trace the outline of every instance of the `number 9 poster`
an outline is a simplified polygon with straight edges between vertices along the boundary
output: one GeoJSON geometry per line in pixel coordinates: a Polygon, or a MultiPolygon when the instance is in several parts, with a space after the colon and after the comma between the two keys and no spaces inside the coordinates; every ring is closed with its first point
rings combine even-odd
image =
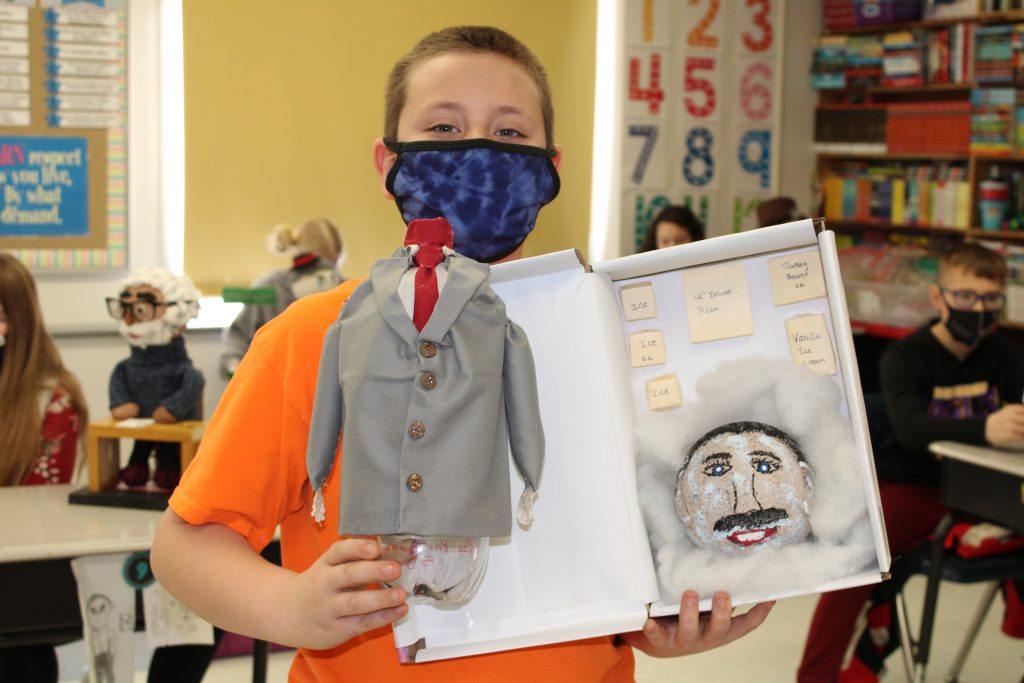
{"type": "Polygon", "coordinates": [[[625,0],[623,85],[621,174],[623,228],[627,249],[636,250],[642,242],[652,218],[669,203],[687,205],[704,225],[708,237],[755,228],[758,201],[776,194],[781,81],[781,21],[784,0],[625,0]]]}

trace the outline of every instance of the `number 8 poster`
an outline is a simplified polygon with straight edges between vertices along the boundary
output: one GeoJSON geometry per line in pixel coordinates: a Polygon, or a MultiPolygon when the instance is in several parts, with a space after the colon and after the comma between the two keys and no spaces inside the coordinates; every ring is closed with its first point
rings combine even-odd
{"type": "Polygon", "coordinates": [[[665,206],[676,203],[689,206],[705,226],[708,237],[757,227],[755,211],[760,200],[776,194],[781,74],[781,19],[784,0],[625,0],[623,85],[621,182],[623,221],[627,244],[639,247],[652,218],[665,206]]]}

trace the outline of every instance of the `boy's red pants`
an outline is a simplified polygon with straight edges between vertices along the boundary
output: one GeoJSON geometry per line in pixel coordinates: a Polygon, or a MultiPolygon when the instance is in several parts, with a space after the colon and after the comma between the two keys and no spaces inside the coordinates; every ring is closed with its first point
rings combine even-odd
{"type": "MultiPolygon", "coordinates": [[[[803,656],[797,675],[798,683],[829,683],[837,680],[843,658],[853,638],[857,619],[873,590],[873,584],[849,589],[822,594],[811,622],[803,656]]],[[[941,504],[939,490],[932,487],[880,482],[879,489],[890,553],[894,558],[902,554],[929,536],[947,511],[941,504]]]]}

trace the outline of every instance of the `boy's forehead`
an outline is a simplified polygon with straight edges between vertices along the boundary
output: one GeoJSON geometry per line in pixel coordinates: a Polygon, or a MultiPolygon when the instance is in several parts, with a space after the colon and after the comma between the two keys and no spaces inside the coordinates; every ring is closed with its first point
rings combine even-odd
{"type": "Polygon", "coordinates": [[[980,277],[970,270],[962,266],[952,266],[943,270],[940,280],[942,286],[952,289],[973,289],[980,292],[1002,290],[1005,284],[992,279],[980,277]]]}
{"type": "Polygon", "coordinates": [[[542,117],[539,88],[525,69],[510,58],[496,53],[456,51],[441,54],[423,60],[410,69],[407,79],[405,100],[400,119],[438,103],[462,105],[485,105],[516,108],[540,121],[542,117]]]}

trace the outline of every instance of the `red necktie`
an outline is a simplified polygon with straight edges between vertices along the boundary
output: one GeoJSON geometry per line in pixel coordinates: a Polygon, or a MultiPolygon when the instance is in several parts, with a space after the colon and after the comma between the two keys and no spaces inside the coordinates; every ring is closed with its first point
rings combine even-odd
{"type": "Polygon", "coordinates": [[[439,294],[435,269],[444,259],[443,246],[451,249],[453,242],[452,228],[446,219],[440,217],[432,219],[416,219],[409,223],[404,246],[418,245],[418,250],[413,258],[416,267],[413,314],[413,325],[421,332],[434,310],[439,294]]]}

